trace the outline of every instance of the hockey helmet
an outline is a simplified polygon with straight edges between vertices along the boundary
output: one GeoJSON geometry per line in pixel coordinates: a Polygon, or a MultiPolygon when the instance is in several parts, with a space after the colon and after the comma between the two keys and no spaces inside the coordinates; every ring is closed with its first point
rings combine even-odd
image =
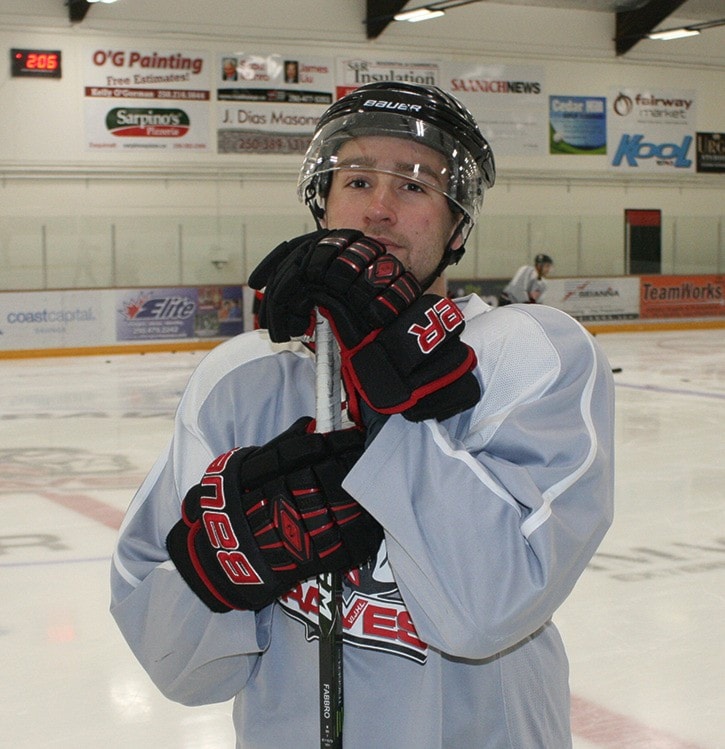
{"type": "Polygon", "coordinates": [[[547,264],[553,265],[553,260],[550,256],[546,254],[541,253],[536,255],[534,262],[536,266],[540,265],[547,264]]]}
{"type": "MultiPolygon", "coordinates": [[[[426,176],[425,170],[417,170],[414,164],[405,174],[385,169],[378,170],[418,181],[445,195],[454,213],[462,216],[453,237],[462,236],[461,248],[454,249],[447,247],[438,273],[447,265],[458,261],[465,251],[463,245],[480,212],[485,190],[493,186],[495,179],[495,165],[491,148],[470,111],[454,97],[438,87],[391,81],[364,84],[331,105],[321,117],[303,161],[297,185],[298,196],[310,209],[318,224],[324,218],[325,204],[333,173],[339,168],[337,154],[344,143],[352,138],[368,136],[387,136],[412,140],[434,149],[445,157],[444,173],[432,178],[426,176]]],[[[354,169],[356,165],[345,162],[345,169],[354,169]]],[[[358,167],[370,170],[369,164],[358,167]]]]}

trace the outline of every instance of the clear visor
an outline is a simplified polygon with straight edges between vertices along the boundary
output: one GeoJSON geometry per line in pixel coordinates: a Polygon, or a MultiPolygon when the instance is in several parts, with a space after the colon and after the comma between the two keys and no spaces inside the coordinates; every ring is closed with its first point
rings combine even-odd
{"type": "Polygon", "coordinates": [[[342,170],[382,172],[421,184],[442,194],[474,223],[479,214],[483,198],[483,179],[477,164],[468,151],[457,141],[438,127],[412,117],[399,114],[366,112],[350,114],[327,123],[315,135],[307,151],[299,176],[297,189],[300,200],[307,202],[313,200],[323,209],[330,181],[316,178],[342,170]],[[398,138],[412,143],[410,148],[392,149],[383,145],[376,147],[376,138],[398,138]]]}

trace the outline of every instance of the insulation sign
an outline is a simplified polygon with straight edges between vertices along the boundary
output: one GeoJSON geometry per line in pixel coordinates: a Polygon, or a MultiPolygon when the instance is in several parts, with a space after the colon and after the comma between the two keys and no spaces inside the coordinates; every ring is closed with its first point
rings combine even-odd
{"type": "Polygon", "coordinates": [[[174,51],[123,49],[89,49],[86,56],[84,98],[87,149],[93,151],[164,151],[169,152],[209,150],[209,118],[210,84],[209,63],[205,54],[174,51]]]}

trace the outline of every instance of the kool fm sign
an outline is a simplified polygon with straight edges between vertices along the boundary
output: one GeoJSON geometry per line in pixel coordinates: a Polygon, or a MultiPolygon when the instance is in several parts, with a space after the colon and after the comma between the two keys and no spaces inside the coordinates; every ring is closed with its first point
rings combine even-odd
{"type": "Polygon", "coordinates": [[[686,318],[725,316],[725,275],[663,276],[657,275],[651,276],[640,276],[640,318],[686,318]]]}

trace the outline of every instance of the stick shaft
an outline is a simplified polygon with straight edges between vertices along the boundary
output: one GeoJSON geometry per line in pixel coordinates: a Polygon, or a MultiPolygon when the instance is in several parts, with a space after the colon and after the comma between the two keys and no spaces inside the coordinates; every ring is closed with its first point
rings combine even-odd
{"type": "MultiPolygon", "coordinates": [[[[320,736],[320,749],[342,749],[343,693],[342,652],[342,627],[341,614],[342,582],[340,572],[318,575],[319,680],[320,736]]],[[[315,333],[316,353],[316,420],[318,433],[341,428],[340,353],[328,322],[317,310],[315,333]]]]}

